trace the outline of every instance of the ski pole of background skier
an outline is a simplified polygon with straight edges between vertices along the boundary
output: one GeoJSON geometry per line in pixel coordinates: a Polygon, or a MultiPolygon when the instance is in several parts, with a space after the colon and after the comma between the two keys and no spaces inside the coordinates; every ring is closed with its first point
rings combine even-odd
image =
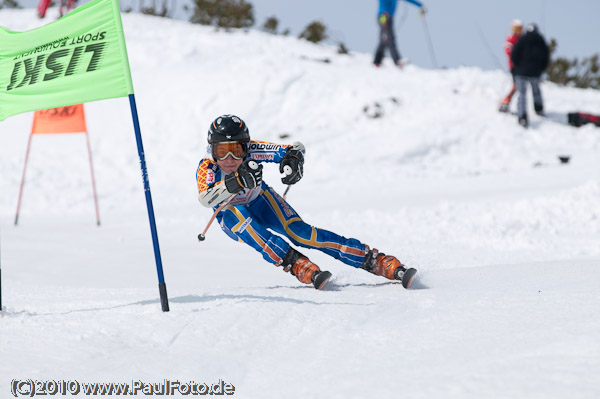
{"type": "Polygon", "coordinates": [[[489,44],[484,34],[482,29],[479,24],[475,20],[474,23],[477,29],[478,34],[489,53],[491,57],[494,62],[499,68],[500,69],[504,70],[505,68],[496,55],[494,51],[489,44]]]}
{"type": "Polygon", "coordinates": [[[428,45],[431,57],[433,62],[434,68],[438,68],[437,60],[435,54],[429,29],[428,26],[425,16],[426,11],[423,7],[419,13],[421,18],[422,19],[426,37],[428,42],[428,45]]]}

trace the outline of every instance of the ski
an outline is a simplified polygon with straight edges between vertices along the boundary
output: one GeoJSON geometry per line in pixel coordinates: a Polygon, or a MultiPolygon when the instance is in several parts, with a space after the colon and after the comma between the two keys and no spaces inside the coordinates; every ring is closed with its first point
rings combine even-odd
{"type": "Polygon", "coordinates": [[[412,283],[417,272],[418,271],[414,268],[408,268],[404,273],[401,278],[401,280],[402,284],[405,289],[409,289],[412,283]]]}
{"type": "Polygon", "coordinates": [[[320,272],[315,272],[313,283],[315,289],[320,290],[324,287],[332,275],[329,271],[318,271],[320,272]]]}

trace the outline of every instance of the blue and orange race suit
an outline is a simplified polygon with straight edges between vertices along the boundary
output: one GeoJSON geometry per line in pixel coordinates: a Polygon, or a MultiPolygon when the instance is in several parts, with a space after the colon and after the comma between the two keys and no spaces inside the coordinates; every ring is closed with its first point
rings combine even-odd
{"type": "MultiPolygon", "coordinates": [[[[344,237],[329,231],[312,226],[304,222],[294,209],[272,188],[263,181],[259,186],[239,192],[229,205],[216,215],[223,231],[234,240],[248,244],[260,253],[265,260],[278,266],[282,264],[282,260],[290,248],[290,244],[282,237],[285,237],[297,246],[317,249],[353,267],[360,267],[369,247],[356,239],[344,237]]],[[[199,164],[196,175],[200,201],[204,206],[216,208],[233,194],[228,192],[224,182],[225,175],[211,156],[207,155],[199,164]]],[[[246,159],[252,159],[259,163],[280,163],[287,149],[292,146],[258,141],[249,141],[246,159]]]]}

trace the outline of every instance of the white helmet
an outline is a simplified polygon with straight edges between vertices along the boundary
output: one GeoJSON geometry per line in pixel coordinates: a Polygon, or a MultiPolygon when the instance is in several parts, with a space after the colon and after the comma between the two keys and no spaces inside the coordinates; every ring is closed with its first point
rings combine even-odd
{"type": "Polygon", "coordinates": [[[511,30],[515,33],[519,34],[523,31],[523,27],[524,25],[522,21],[518,19],[514,19],[511,24],[511,30]]]}

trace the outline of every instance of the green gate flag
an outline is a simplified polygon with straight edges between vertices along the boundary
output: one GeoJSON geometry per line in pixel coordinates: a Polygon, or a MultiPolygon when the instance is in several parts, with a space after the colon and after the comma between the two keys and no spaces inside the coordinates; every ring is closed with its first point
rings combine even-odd
{"type": "Polygon", "coordinates": [[[10,116],[29,111],[53,108],[104,99],[127,96],[133,94],[133,90],[118,0],[94,0],[79,7],[60,19],[44,26],[25,32],[13,32],[0,26],[0,122],[10,116]]]}

